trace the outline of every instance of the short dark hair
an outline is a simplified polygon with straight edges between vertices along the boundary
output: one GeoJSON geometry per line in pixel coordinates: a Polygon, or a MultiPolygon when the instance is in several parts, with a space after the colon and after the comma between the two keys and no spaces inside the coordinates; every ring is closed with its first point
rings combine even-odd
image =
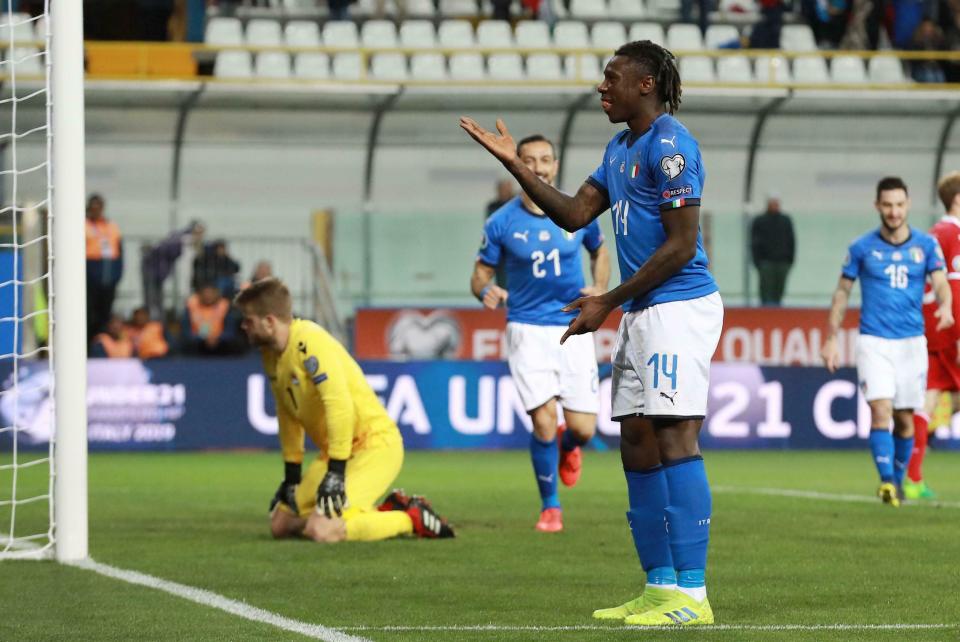
{"type": "Polygon", "coordinates": [[[881,192],[885,191],[901,189],[909,196],[908,187],[900,177],[890,176],[881,179],[878,183],[876,189],[876,200],[879,201],[881,192]]]}
{"type": "Polygon", "coordinates": [[[552,141],[541,134],[533,134],[522,139],[518,142],[516,148],[518,156],[520,155],[522,147],[528,144],[536,142],[544,142],[550,145],[550,146],[555,158],[556,158],[556,152],[554,144],[552,141]]]}
{"type": "Polygon", "coordinates": [[[669,50],[648,40],[630,42],[617,49],[615,55],[624,57],[641,66],[644,71],[654,77],[661,102],[667,106],[667,110],[671,114],[675,113],[679,108],[682,93],[681,82],[676,58],[669,50]]]}

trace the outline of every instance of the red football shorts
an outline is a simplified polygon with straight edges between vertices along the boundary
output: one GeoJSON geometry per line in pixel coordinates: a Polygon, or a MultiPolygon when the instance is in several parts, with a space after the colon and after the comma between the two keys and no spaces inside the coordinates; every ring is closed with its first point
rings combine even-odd
{"type": "Polygon", "coordinates": [[[946,349],[928,352],[929,359],[927,381],[927,390],[960,391],[960,366],[957,362],[958,351],[956,346],[946,349]]]}

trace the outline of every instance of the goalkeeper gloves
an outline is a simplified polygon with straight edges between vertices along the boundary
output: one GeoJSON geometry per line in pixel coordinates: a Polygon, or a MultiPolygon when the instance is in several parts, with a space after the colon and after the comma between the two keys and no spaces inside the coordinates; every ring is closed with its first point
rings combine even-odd
{"type": "Polygon", "coordinates": [[[331,519],[334,515],[340,516],[346,504],[345,477],[345,460],[331,460],[328,465],[328,471],[319,486],[317,494],[317,512],[331,519]]]}
{"type": "Polygon", "coordinates": [[[295,463],[285,462],[285,477],[271,501],[269,510],[272,512],[278,503],[284,503],[296,513],[299,514],[295,493],[297,484],[301,482],[301,464],[295,463]]]}

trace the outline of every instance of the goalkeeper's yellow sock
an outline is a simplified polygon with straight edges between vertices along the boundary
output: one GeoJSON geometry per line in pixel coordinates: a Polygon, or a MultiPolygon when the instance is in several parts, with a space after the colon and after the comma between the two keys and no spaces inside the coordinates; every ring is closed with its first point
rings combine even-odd
{"type": "Polygon", "coordinates": [[[346,541],[376,541],[413,533],[413,524],[409,515],[404,511],[386,511],[384,512],[366,512],[360,513],[346,520],[346,541]]]}

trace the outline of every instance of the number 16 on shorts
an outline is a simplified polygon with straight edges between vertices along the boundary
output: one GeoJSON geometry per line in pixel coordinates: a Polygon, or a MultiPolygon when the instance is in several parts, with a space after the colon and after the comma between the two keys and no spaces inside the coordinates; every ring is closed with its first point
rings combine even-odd
{"type": "Polygon", "coordinates": [[[647,367],[652,367],[653,371],[653,380],[652,387],[655,389],[661,389],[661,381],[666,388],[669,379],[669,390],[677,390],[677,377],[678,355],[666,353],[654,353],[646,363],[647,367]]]}

